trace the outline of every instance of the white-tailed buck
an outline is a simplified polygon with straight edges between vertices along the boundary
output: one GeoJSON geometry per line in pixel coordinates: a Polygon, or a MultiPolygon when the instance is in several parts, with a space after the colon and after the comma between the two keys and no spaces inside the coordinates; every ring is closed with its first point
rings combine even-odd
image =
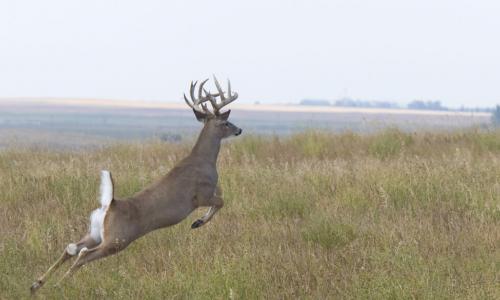
{"type": "Polygon", "coordinates": [[[198,121],[204,122],[204,126],[190,154],[176,165],[170,172],[143,190],[127,199],[120,200],[114,198],[114,190],[112,178],[109,171],[101,171],[100,200],[101,207],[93,211],[90,217],[90,226],[89,231],[79,242],[68,244],[59,259],[39,278],[31,286],[32,293],[36,292],[45,282],[49,275],[71,257],[77,256],[75,261],[58,283],[80,267],[90,262],[116,253],[126,248],[130,243],[151,231],[179,223],[198,207],[204,206],[209,208],[206,214],[192,224],[191,228],[197,228],[207,223],[223,205],[223,201],[218,183],[218,175],[216,167],[216,163],[222,139],[227,137],[240,135],[242,130],[228,121],[230,110],[221,113],[221,108],[238,98],[237,93],[232,93],[230,83],[226,95],[214,76],[217,93],[211,94],[203,88],[208,79],[199,84],[197,99],[195,95],[196,82],[191,84],[190,91],[191,102],[184,94],[185,101],[192,109],[198,121]],[[212,111],[207,108],[207,103],[211,103],[212,111]]]}

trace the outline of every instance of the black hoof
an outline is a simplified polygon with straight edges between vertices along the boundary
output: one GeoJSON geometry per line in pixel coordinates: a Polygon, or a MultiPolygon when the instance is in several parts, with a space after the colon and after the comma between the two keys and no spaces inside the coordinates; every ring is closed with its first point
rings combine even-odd
{"type": "Polygon", "coordinates": [[[197,228],[204,224],[203,220],[199,219],[195,221],[191,226],[192,230],[193,229],[197,228]]]}
{"type": "Polygon", "coordinates": [[[33,294],[45,283],[39,280],[38,280],[36,281],[32,284],[32,285],[30,289],[31,293],[33,294]]]}

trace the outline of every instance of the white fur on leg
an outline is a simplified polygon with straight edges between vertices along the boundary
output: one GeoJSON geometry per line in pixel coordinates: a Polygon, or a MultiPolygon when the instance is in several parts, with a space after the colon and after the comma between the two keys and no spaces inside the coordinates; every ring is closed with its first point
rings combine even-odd
{"type": "Polygon", "coordinates": [[[73,256],[77,254],[77,245],[73,243],[69,243],[71,244],[67,244],[69,245],[67,246],[66,251],[69,255],[73,256]]]}
{"type": "Polygon", "coordinates": [[[78,263],[83,256],[88,252],[88,248],[87,247],[83,247],[79,252],[77,258],[73,264],[68,270],[55,285],[56,287],[60,286],[60,283],[74,271],[78,263]]]}

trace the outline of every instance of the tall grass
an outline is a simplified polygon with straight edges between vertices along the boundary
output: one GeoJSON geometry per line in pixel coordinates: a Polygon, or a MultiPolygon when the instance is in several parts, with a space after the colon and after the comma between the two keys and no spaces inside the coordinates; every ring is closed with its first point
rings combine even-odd
{"type": "MultiPolygon", "coordinates": [[[[336,134],[309,132],[287,138],[243,137],[230,141],[223,146],[219,161],[220,182],[224,192],[225,206],[208,225],[192,231],[189,224],[204,212],[199,210],[179,225],[151,233],[117,255],[89,264],[58,288],[51,286],[70,265],[66,265],[38,292],[41,299],[67,298],[108,299],[214,299],[301,298],[432,299],[436,298],[499,299],[500,292],[500,132],[405,133],[391,129],[374,135],[336,134]]],[[[42,149],[14,148],[0,151],[0,299],[29,298],[29,285],[60,255],[67,243],[78,240],[87,229],[89,212],[96,207],[99,170],[108,169],[114,173],[116,197],[129,196],[166,172],[189,151],[191,145],[152,142],[144,144],[122,144],[91,151],[56,152],[42,149]]]]}

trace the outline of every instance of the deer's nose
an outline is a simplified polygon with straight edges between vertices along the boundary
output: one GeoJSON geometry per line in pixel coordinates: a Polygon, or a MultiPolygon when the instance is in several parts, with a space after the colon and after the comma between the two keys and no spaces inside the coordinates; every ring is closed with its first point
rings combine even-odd
{"type": "Polygon", "coordinates": [[[239,129],[235,134],[235,136],[237,136],[241,134],[242,133],[242,129],[239,129]]]}

